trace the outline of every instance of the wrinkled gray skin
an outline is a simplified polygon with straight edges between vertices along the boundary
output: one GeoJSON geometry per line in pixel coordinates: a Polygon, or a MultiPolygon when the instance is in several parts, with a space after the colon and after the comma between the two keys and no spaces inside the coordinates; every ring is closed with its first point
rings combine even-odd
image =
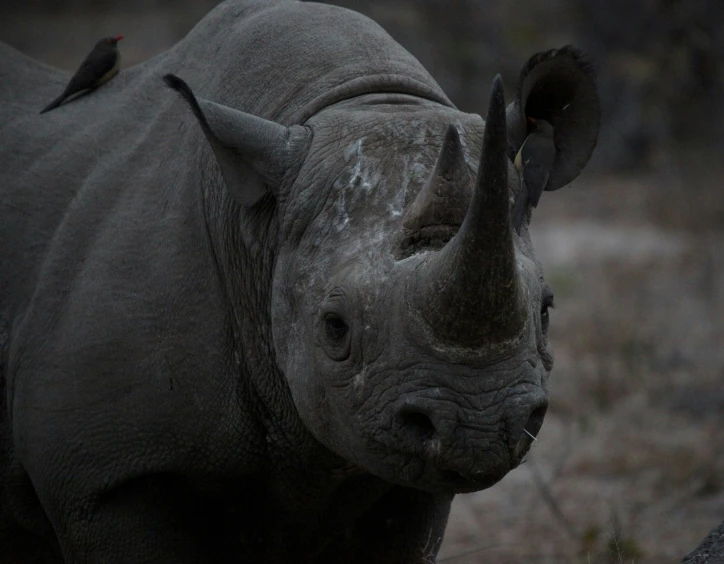
{"type": "MultiPolygon", "coordinates": [[[[490,487],[520,462],[542,422],[552,357],[544,326],[549,296],[525,226],[520,237],[511,233],[507,210],[520,182],[510,161],[525,137],[525,112],[556,99],[575,119],[543,113],[557,128],[560,155],[556,189],[577,175],[594,147],[599,122],[595,90],[568,87],[586,74],[577,67],[562,80],[548,80],[556,64],[530,62],[505,120],[498,108],[498,142],[482,185],[475,187],[485,125],[481,117],[458,112],[422,67],[374,23],[356,13],[321,4],[257,0],[222,3],[171,51],[121,73],[103,89],[39,117],[38,110],[65,84],[68,76],[0,45],[0,338],[3,388],[0,472],[0,545],[10,562],[80,562],[420,563],[435,561],[454,494],[490,487]],[[429,182],[447,133],[455,163],[433,191],[438,207],[423,206],[438,235],[427,239],[410,209],[429,182]],[[456,257],[471,192],[485,221],[466,220],[468,239],[492,247],[443,277],[437,271],[456,257]],[[160,80],[166,72],[182,76],[200,99],[211,125],[203,129],[186,102],[160,80]],[[281,123],[283,143],[270,142],[264,126],[281,123]],[[246,114],[269,120],[245,123],[246,114]]],[[[492,97],[503,101],[499,82],[492,97]]]]}

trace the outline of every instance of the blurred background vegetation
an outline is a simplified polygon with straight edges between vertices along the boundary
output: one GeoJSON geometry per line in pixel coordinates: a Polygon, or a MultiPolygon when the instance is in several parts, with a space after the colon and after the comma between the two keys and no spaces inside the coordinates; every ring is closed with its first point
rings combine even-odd
{"type": "MultiPolygon", "coordinates": [[[[551,381],[552,403],[541,434],[527,462],[490,490],[457,498],[440,560],[473,551],[454,562],[617,563],[676,563],[724,517],[724,217],[724,47],[724,3],[720,0],[336,0],[331,2],[368,14],[420,60],[461,110],[483,114],[492,77],[500,72],[511,94],[521,67],[532,53],[571,43],[586,51],[598,70],[603,125],[593,161],[572,187],[544,197],[533,221],[533,239],[557,298],[551,329],[557,360],[551,381]]],[[[216,4],[216,0],[0,0],[0,39],[33,57],[72,72],[98,38],[121,33],[124,67],[144,60],[172,46],[216,4]]]]}
{"type": "MultiPolygon", "coordinates": [[[[426,66],[455,103],[463,110],[481,114],[492,75],[500,71],[511,89],[520,67],[532,52],[572,43],[586,50],[598,68],[604,118],[597,163],[607,170],[634,170],[658,165],[682,148],[713,153],[724,151],[724,106],[720,102],[724,96],[724,2],[712,0],[500,0],[493,2],[473,0],[337,0],[330,2],[362,12],[377,21],[426,66]]],[[[3,0],[0,4],[0,38],[27,53],[70,70],[98,35],[123,33],[128,36],[123,45],[124,61],[130,65],[162,50],[184,35],[218,1],[210,0],[3,0]]]]}

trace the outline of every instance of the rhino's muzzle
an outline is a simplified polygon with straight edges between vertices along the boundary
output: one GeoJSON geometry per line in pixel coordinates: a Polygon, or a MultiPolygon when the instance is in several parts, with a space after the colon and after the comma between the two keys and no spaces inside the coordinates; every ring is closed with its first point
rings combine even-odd
{"type": "Polygon", "coordinates": [[[500,422],[481,425],[480,421],[471,420],[453,399],[442,390],[437,398],[417,394],[406,397],[395,405],[392,426],[398,441],[396,446],[403,453],[410,456],[425,468],[424,475],[416,476],[414,482],[453,488],[457,491],[472,491],[489,487],[498,481],[510,470],[518,465],[541,428],[547,408],[547,399],[544,395],[532,394],[527,401],[516,404],[519,399],[511,400],[507,414],[500,422]],[[497,450],[495,457],[489,455],[497,450]]]}
{"type": "MultiPolygon", "coordinates": [[[[510,217],[507,172],[508,168],[505,103],[501,78],[497,76],[493,83],[485,128],[483,146],[476,185],[459,231],[442,249],[430,257],[420,269],[415,294],[416,307],[436,338],[453,345],[475,348],[488,344],[510,340],[520,333],[526,321],[527,311],[517,270],[510,217]]],[[[448,135],[438,160],[452,161],[459,160],[450,152],[462,152],[461,147],[448,135]]]]}

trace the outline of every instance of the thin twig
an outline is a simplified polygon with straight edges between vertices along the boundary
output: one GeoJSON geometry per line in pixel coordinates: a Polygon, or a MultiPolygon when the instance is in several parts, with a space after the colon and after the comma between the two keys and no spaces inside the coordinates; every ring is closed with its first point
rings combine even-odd
{"type": "Polygon", "coordinates": [[[550,483],[555,482],[560,476],[573,450],[573,425],[569,423],[566,427],[565,439],[561,442],[564,446],[563,450],[560,455],[557,456],[557,461],[551,475],[550,483]]]}
{"type": "Polygon", "coordinates": [[[558,520],[571,538],[577,542],[578,536],[574,527],[565,516],[549,487],[543,479],[537,465],[532,458],[529,466],[531,469],[533,478],[540,495],[553,514],[558,520]]]}

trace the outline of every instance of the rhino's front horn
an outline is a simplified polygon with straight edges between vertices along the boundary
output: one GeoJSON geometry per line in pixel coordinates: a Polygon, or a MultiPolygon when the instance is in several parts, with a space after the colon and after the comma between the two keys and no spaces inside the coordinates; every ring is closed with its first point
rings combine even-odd
{"type": "Polygon", "coordinates": [[[506,152],[506,116],[502,81],[499,74],[493,82],[476,185],[461,228],[443,249],[433,255],[421,267],[415,295],[419,311],[436,337],[448,343],[465,347],[476,348],[492,342],[500,342],[513,338],[519,334],[526,320],[526,305],[522,296],[515,258],[509,208],[509,199],[507,178],[508,160],[506,152]]]}
{"type": "Polygon", "coordinates": [[[244,206],[250,206],[257,202],[270,188],[273,192],[281,185],[286,173],[302,161],[311,135],[308,129],[301,126],[288,127],[238,110],[196,97],[186,83],[176,75],[168,74],[163,77],[167,85],[177,91],[189,104],[203,131],[213,151],[227,187],[236,200],[244,206]]]}

